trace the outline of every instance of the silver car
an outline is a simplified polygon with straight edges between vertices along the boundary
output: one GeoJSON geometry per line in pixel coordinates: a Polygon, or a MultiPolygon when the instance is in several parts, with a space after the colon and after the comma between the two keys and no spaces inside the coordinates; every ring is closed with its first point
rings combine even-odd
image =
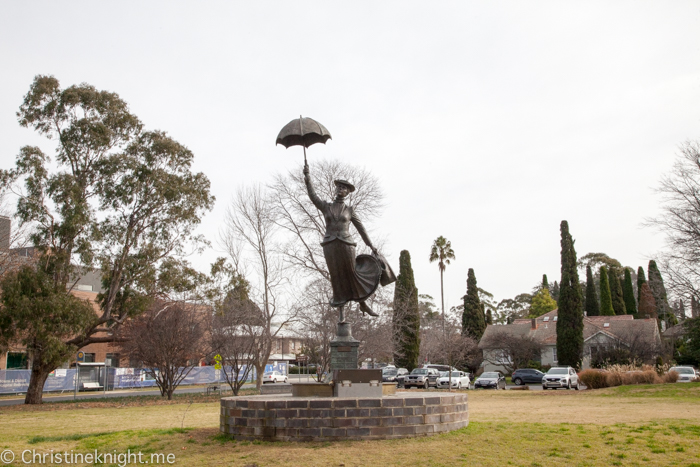
{"type": "Polygon", "coordinates": [[[427,389],[431,386],[437,386],[437,380],[439,376],[438,370],[431,368],[416,368],[408,375],[404,377],[404,387],[407,389],[413,387],[420,387],[427,389]]]}
{"type": "Polygon", "coordinates": [[[669,369],[669,372],[674,371],[679,374],[678,382],[692,382],[696,377],[696,373],[693,367],[687,366],[677,366],[669,369]]]}
{"type": "Polygon", "coordinates": [[[579,391],[579,385],[578,376],[575,370],[571,367],[553,367],[542,377],[542,385],[543,389],[553,389],[562,388],[569,389],[573,388],[579,391]]]}

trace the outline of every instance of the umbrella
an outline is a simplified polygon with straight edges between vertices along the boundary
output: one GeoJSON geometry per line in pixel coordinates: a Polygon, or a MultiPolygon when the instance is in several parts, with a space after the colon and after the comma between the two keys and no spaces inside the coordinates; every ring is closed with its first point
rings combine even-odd
{"type": "Polygon", "coordinates": [[[310,118],[303,118],[300,115],[299,119],[294,119],[284,126],[277,137],[276,144],[281,144],[288,148],[291,146],[303,146],[305,162],[306,164],[306,148],[316,143],[321,143],[325,144],[331,136],[327,129],[320,123],[310,118]]]}

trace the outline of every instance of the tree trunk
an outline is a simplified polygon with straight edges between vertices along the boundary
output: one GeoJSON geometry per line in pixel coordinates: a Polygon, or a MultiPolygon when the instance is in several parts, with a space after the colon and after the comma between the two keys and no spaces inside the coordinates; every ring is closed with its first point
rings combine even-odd
{"type": "Polygon", "coordinates": [[[442,323],[443,337],[444,337],[446,333],[445,328],[445,317],[444,302],[444,298],[443,277],[443,271],[442,269],[440,270],[441,276],[441,297],[442,319],[442,323]]]}
{"type": "Polygon", "coordinates": [[[43,390],[44,385],[49,374],[52,370],[40,365],[33,365],[32,367],[29,385],[25,399],[25,404],[42,404],[43,390]]]}
{"type": "Polygon", "coordinates": [[[263,365],[255,364],[256,374],[256,388],[259,392],[260,391],[263,383],[263,377],[266,365],[264,363],[263,365]]]}

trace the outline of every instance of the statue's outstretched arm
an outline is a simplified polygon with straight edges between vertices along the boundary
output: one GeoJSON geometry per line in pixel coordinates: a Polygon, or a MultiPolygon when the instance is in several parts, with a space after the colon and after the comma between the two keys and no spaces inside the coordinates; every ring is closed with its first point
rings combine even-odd
{"type": "Polygon", "coordinates": [[[311,180],[309,172],[309,167],[306,163],[303,170],[306,187],[309,197],[312,202],[318,209],[322,211],[324,206],[324,202],[319,198],[314,189],[311,180]]]}
{"type": "Polygon", "coordinates": [[[356,215],[354,209],[351,217],[351,221],[360,235],[366,245],[376,254],[377,250],[373,245],[369,238],[367,233],[361,221],[357,215],[356,215]]]}

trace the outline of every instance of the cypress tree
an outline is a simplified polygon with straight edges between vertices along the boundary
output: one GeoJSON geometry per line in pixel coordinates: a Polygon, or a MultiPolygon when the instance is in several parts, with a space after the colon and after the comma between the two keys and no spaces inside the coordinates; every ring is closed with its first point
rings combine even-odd
{"type": "Polygon", "coordinates": [[[612,303],[613,309],[616,315],[622,315],[626,314],[626,310],[624,301],[622,288],[620,282],[618,270],[613,268],[608,269],[609,276],[609,280],[612,303]]]}
{"type": "Polygon", "coordinates": [[[558,365],[571,366],[575,368],[580,368],[583,355],[583,299],[577,271],[577,260],[573,240],[569,232],[568,222],[564,220],[561,224],[561,276],[558,306],[558,317],[556,329],[557,335],[557,347],[558,365]]]}
{"type": "Polygon", "coordinates": [[[596,292],[592,271],[590,266],[586,266],[586,284],[585,307],[586,312],[587,316],[600,316],[600,309],[596,292]]]}
{"type": "Polygon", "coordinates": [[[637,302],[634,295],[633,285],[631,275],[630,268],[625,268],[624,276],[623,295],[625,306],[627,314],[633,314],[636,318],[637,312],[637,302]]]}
{"type": "Polygon", "coordinates": [[[640,318],[645,319],[651,318],[656,320],[657,316],[657,313],[655,301],[652,293],[648,283],[644,282],[641,287],[639,293],[640,299],[639,308],[639,312],[638,314],[640,318]]]}
{"type": "Polygon", "coordinates": [[[394,361],[397,367],[402,367],[412,371],[418,364],[420,345],[420,319],[418,299],[418,293],[411,264],[410,254],[406,249],[400,252],[399,265],[399,274],[395,285],[394,306],[393,325],[394,361]]]}
{"type": "Polygon", "coordinates": [[[637,303],[639,304],[641,301],[641,290],[642,284],[647,282],[643,268],[640,266],[639,268],[638,266],[637,277],[637,303]]]}
{"type": "Polygon", "coordinates": [[[471,267],[468,271],[467,288],[467,294],[463,297],[464,303],[464,308],[462,318],[462,333],[471,337],[478,342],[481,338],[486,327],[486,321],[478,294],[477,283],[473,269],[471,267]]]}
{"type": "Polygon", "coordinates": [[[488,325],[492,325],[493,323],[492,309],[491,311],[490,307],[487,311],[486,318],[486,324],[488,325]]]}
{"type": "Polygon", "coordinates": [[[659,320],[665,322],[667,327],[676,323],[676,321],[671,308],[668,303],[667,294],[662,277],[654,260],[650,260],[648,268],[648,282],[650,290],[655,300],[656,310],[659,320]]]}
{"type": "Polygon", "coordinates": [[[611,292],[608,278],[607,269],[603,266],[601,266],[599,271],[600,279],[600,287],[601,295],[600,299],[601,303],[600,308],[600,316],[611,316],[615,315],[614,308],[613,308],[611,292]]]}
{"type": "Polygon", "coordinates": [[[557,281],[555,281],[550,292],[551,297],[556,301],[558,302],[559,298],[560,289],[559,285],[557,281]]]}
{"type": "Polygon", "coordinates": [[[549,286],[547,276],[546,274],[543,274],[542,285],[542,287],[548,289],[549,291],[549,286]]]}

